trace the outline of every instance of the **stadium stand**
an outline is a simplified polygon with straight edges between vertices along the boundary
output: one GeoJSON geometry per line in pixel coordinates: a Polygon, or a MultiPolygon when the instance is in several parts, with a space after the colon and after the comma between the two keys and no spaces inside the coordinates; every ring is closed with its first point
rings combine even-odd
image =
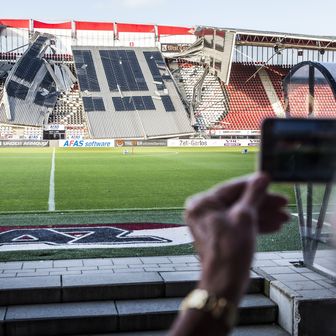
{"type": "Polygon", "coordinates": [[[308,85],[299,83],[297,84],[291,84],[289,93],[290,99],[289,103],[291,112],[290,113],[291,117],[306,117],[308,116],[308,112],[309,100],[308,101],[309,93],[309,89],[308,85]]]}
{"type": "Polygon", "coordinates": [[[336,102],[332,92],[330,86],[325,84],[320,84],[315,86],[315,115],[316,117],[335,118],[336,112],[336,102]]]}
{"type": "Polygon", "coordinates": [[[179,78],[178,81],[183,84],[183,93],[189,105],[192,105],[192,109],[195,116],[197,129],[204,130],[212,126],[220,121],[227,110],[225,104],[225,97],[218,77],[208,71],[208,69],[200,65],[189,63],[180,63],[178,74],[179,78]]]}
{"type": "Polygon", "coordinates": [[[12,139],[13,137],[13,131],[11,126],[4,125],[0,125],[0,139],[4,140],[8,139],[12,139]]]}
{"type": "Polygon", "coordinates": [[[275,66],[266,66],[265,69],[267,72],[275,90],[277,94],[282,105],[284,104],[284,100],[283,89],[282,80],[285,78],[289,71],[289,68],[285,67],[275,66]]]}
{"type": "MultiPolygon", "coordinates": [[[[335,99],[331,90],[329,86],[325,84],[319,84],[315,85],[315,89],[314,116],[320,118],[334,118],[336,111],[336,104],[335,99]]],[[[289,95],[290,113],[291,117],[307,117],[309,113],[309,88],[307,84],[301,83],[291,84],[290,89],[289,95]]]]}
{"type": "MultiPolygon", "coordinates": [[[[192,28],[110,22],[95,22],[69,21],[55,24],[34,20],[15,20],[5,19],[0,21],[0,81],[5,81],[5,90],[0,89],[1,112],[0,122],[6,126],[43,127],[47,124],[64,126],[67,136],[79,137],[139,139],[195,135],[194,129],[204,134],[211,129],[234,130],[259,130],[262,120],[267,117],[285,117],[282,81],[292,65],[305,60],[320,61],[334,61],[336,42],[325,37],[277,33],[199,26],[192,28]],[[277,42],[281,36],[281,41],[294,48],[278,48],[277,42]],[[166,67],[172,60],[178,64],[178,69],[166,67]],[[316,45],[323,48],[323,55],[316,45]],[[304,44],[304,50],[298,50],[304,44]]],[[[335,105],[330,91],[321,85],[316,88],[315,116],[334,116],[335,105]]],[[[294,107],[291,116],[307,116],[307,102],[300,97],[308,91],[300,86],[294,88],[290,104],[294,107]]],[[[13,132],[13,136],[21,136],[20,132],[13,132]]]]}
{"type": "Polygon", "coordinates": [[[63,124],[71,127],[76,126],[80,127],[84,125],[85,121],[83,113],[83,103],[78,90],[73,90],[69,92],[61,94],[56,103],[55,107],[53,111],[49,116],[49,124],[63,124]]]}
{"type": "Polygon", "coordinates": [[[244,130],[248,129],[253,130],[258,130],[263,120],[268,117],[276,117],[258,74],[254,75],[257,70],[255,66],[239,64],[237,63],[232,65],[230,85],[226,86],[229,99],[229,113],[224,117],[222,121],[226,126],[227,129],[237,129],[244,130]]]}
{"type": "Polygon", "coordinates": [[[23,137],[24,139],[33,140],[42,140],[43,138],[43,132],[42,128],[32,127],[25,127],[24,130],[23,137]]]}
{"type": "Polygon", "coordinates": [[[227,112],[225,109],[225,99],[222,88],[220,82],[218,78],[212,74],[209,73],[205,76],[201,92],[201,100],[194,112],[196,116],[201,116],[204,122],[204,124],[207,128],[217,123],[222,119],[225,112],[227,112]]]}

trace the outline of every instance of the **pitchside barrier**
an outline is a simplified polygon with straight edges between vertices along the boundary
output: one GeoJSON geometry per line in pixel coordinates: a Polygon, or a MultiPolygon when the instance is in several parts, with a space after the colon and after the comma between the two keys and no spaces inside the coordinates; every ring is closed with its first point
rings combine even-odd
{"type": "Polygon", "coordinates": [[[80,147],[85,148],[110,147],[131,147],[135,146],[142,147],[211,147],[243,147],[260,146],[260,139],[180,139],[158,140],[125,140],[103,139],[96,140],[92,139],[88,140],[74,139],[72,140],[63,140],[59,141],[59,147],[80,147]]]}
{"type": "Polygon", "coordinates": [[[242,146],[240,147],[260,146],[260,139],[168,139],[168,147],[237,147],[242,146]]]}
{"type": "Polygon", "coordinates": [[[49,141],[45,140],[0,140],[0,147],[49,147],[49,141]]]}
{"type": "Polygon", "coordinates": [[[55,140],[51,141],[47,140],[0,140],[0,147],[40,147],[85,148],[120,147],[131,147],[135,146],[142,147],[243,147],[260,146],[260,139],[180,139],[158,140],[126,140],[104,139],[89,139],[85,140],[81,139],[70,139],[68,140],[55,140]]]}
{"type": "Polygon", "coordinates": [[[167,140],[132,140],[98,139],[92,139],[88,140],[78,139],[73,139],[69,140],[59,140],[59,147],[71,147],[88,148],[111,147],[130,147],[134,146],[145,147],[167,147],[167,140]]]}

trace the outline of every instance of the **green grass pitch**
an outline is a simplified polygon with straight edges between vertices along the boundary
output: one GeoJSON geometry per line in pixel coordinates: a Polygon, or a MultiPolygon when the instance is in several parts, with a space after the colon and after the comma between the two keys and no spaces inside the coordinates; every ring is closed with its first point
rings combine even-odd
{"type": "MultiPolygon", "coordinates": [[[[229,179],[251,173],[256,170],[258,155],[257,149],[249,149],[249,153],[243,155],[240,148],[154,148],[134,147],[128,148],[129,154],[123,154],[124,148],[99,149],[57,148],[55,154],[55,202],[56,212],[48,212],[48,200],[52,152],[53,148],[10,148],[0,149],[0,225],[36,225],[67,224],[71,225],[122,222],[157,222],[182,223],[182,210],[186,197],[229,179]]],[[[192,253],[192,246],[134,250],[126,249],[115,251],[108,249],[79,251],[3,252],[0,256],[0,260],[28,259],[119,256],[139,255],[175,254],[192,253]]],[[[258,240],[258,251],[300,249],[300,242],[296,218],[293,222],[285,227],[283,231],[273,235],[262,237],[258,240]]],[[[290,204],[294,204],[293,186],[288,185],[275,185],[271,188],[287,195],[290,204]]]]}
{"type": "MultiPolygon", "coordinates": [[[[123,155],[123,148],[105,149],[56,149],[55,174],[55,200],[56,210],[73,210],[143,208],[159,208],[182,207],[187,196],[194,194],[212,186],[217,183],[253,172],[256,167],[257,153],[251,151],[247,154],[242,154],[240,149],[210,148],[139,148],[129,149],[129,154],[123,155]]],[[[41,211],[48,210],[48,203],[49,183],[52,149],[0,149],[0,184],[1,188],[0,207],[0,212],[17,211],[41,211]]],[[[289,195],[290,203],[294,203],[292,189],[288,186],[276,186],[275,189],[289,195]]]]}

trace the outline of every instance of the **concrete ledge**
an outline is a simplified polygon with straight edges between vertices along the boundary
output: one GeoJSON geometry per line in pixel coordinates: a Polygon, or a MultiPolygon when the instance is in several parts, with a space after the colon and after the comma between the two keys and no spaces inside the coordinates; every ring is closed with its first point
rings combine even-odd
{"type": "Polygon", "coordinates": [[[140,300],[124,301],[117,301],[116,306],[119,313],[119,325],[120,331],[154,330],[157,329],[168,329],[176,316],[182,299],[180,298],[169,298],[165,299],[140,300]]]}
{"type": "MultiPolygon", "coordinates": [[[[124,301],[116,301],[116,306],[119,313],[119,326],[121,331],[151,330],[160,329],[168,329],[174,318],[178,312],[179,306],[182,300],[181,298],[167,298],[163,299],[140,300],[124,301]]],[[[277,311],[276,305],[270,300],[264,296],[259,294],[253,294],[245,296],[239,307],[238,320],[239,325],[274,323],[276,321],[277,311]]]]}
{"type": "MultiPolygon", "coordinates": [[[[190,291],[194,289],[199,279],[200,273],[199,271],[183,271],[179,272],[160,272],[160,274],[163,279],[165,283],[165,297],[183,297],[187,295],[190,291]]],[[[251,272],[251,276],[249,286],[247,290],[247,294],[262,293],[264,286],[264,278],[260,276],[253,272],[251,272]]]]}
{"type": "Polygon", "coordinates": [[[164,282],[158,273],[142,272],[140,273],[124,273],[95,276],[97,275],[62,276],[63,284],[62,289],[64,302],[71,302],[97,300],[135,299],[160,297],[164,296],[164,282]]]}
{"type": "Polygon", "coordinates": [[[274,323],[277,318],[278,309],[276,305],[272,301],[266,297],[260,294],[252,294],[245,296],[239,306],[238,319],[238,325],[259,324],[263,324],[274,323]]]}
{"type": "Polygon", "coordinates": [[[328,278],[296,263],[294,258],[301,255],[294,253],[287,253],[288,263],[282,263],[276,266],[259,266],[253,269],[255,272],[265,277],[266,281],[265,292],[278,306],[279,311],[278,318],[278,324],[289,333],[296,336],[307,335],[335,335],[336,325],[336,290],[335,283],[328,278]],[[300,266],[296,268],[295,264],[300,266]]]}
{"type": "Polygon", "coordinates": [[[10,278],[4,278],[0,279],[0,301],[2,305],[14,305],[23,304],[61,302],[61,281],[60,276],[42,276],[40,277],[32,277],[10,278]]]}
{"type": "Polygon", "coordinates": [[[63,335],[81,333],[96,333],[111,332],[117,330],[117,312],[114,302],[88,302],[84,304],[76,303],[51,304],[9,307],[6,314],[5,323],[6,336],[25,336],[29,335],[40,336],[48,336],[63,335]]]}
{"type": "MultiPolygon", "coordinates": [[[[289,336],[289,334],[277,326],[271,325],[262,325],[258,326],[252,326],[236,327],[230,335],[233,336],[289,336]]],[[[168,331],[151,331],[141,332],[127,332],[99,335],[76,335],[79,336],[118,336],[166,336],[168,331]]]]}

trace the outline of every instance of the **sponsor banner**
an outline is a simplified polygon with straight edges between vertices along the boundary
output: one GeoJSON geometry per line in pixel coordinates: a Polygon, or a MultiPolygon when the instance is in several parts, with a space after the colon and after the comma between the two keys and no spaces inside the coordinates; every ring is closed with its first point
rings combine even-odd
{"type": "Polygon", "coordinates": [[[163,147],[167,146],[167,140],[145,140],[143,141],[137,141],[137,146],[146,146],[163,147]]]}
{"type": "Polygon", "coordinates": [[[172,224],[146,223],[131,223],[129,224],[90,225],[71,227],[35,227],[28,228],[16,227],[4,227],[0,228],[0,251],[19,250],[54,249],[83,248],[102,248],[149,247],[178,245],[194,242],[187,226],[172,224]]]}
{"type": "Polygon", "coordinates": [[[212,135],[220,136],[231,135],[241,135],[245,136],[254,135],[261,135],[260,130],[219,130],[213,129],[207,131],[207,134],[212,135]]]}
{"type": "Polygon", "coordinates": [[[184,51],[189,48],[191,44],[183,43],[161,43],[161,52],[168,53],[180,53],[184,51]]]}
{"type": "Polygon", "coordinates": [[[131,147],[131,146],[148,147],[166,147],[167,145],[167,140],[116,140],[115,142],[115,146],[118,147],[122,147],[126,146],[131,147]]]}
{"type": "Polygon", "coordinates": [[[241,147],[255,146],[259,146],[261,140],[257,139],[182,139],[176,140],[171,138],[168,142],[168,147],[236,147],[243,146],[241,147]]]}
{"type": "Polygon", "coordinates": [[[49,131],[63,131],[65,130],[65,126],[64,125],[54,124],[49,124],[51,125],[46,125],[44,126],[44,130],[49,131]]]}
{"type": "Polygon", "coordinates": [[[45,140],[0,140],[0,147],[48,147],[49,145],[49,141],[45,140]]]}
{"type": "Polygon", "coordinates": [[[88,148],[109,147],[114,147],[115,143],[114,144],[114,139],[101,139],[97,140],[93,139],[88,140],[78,139],[71,139],[67,140],[60,140],[59,143],[59,147],[69,147],[88,148]]]}

